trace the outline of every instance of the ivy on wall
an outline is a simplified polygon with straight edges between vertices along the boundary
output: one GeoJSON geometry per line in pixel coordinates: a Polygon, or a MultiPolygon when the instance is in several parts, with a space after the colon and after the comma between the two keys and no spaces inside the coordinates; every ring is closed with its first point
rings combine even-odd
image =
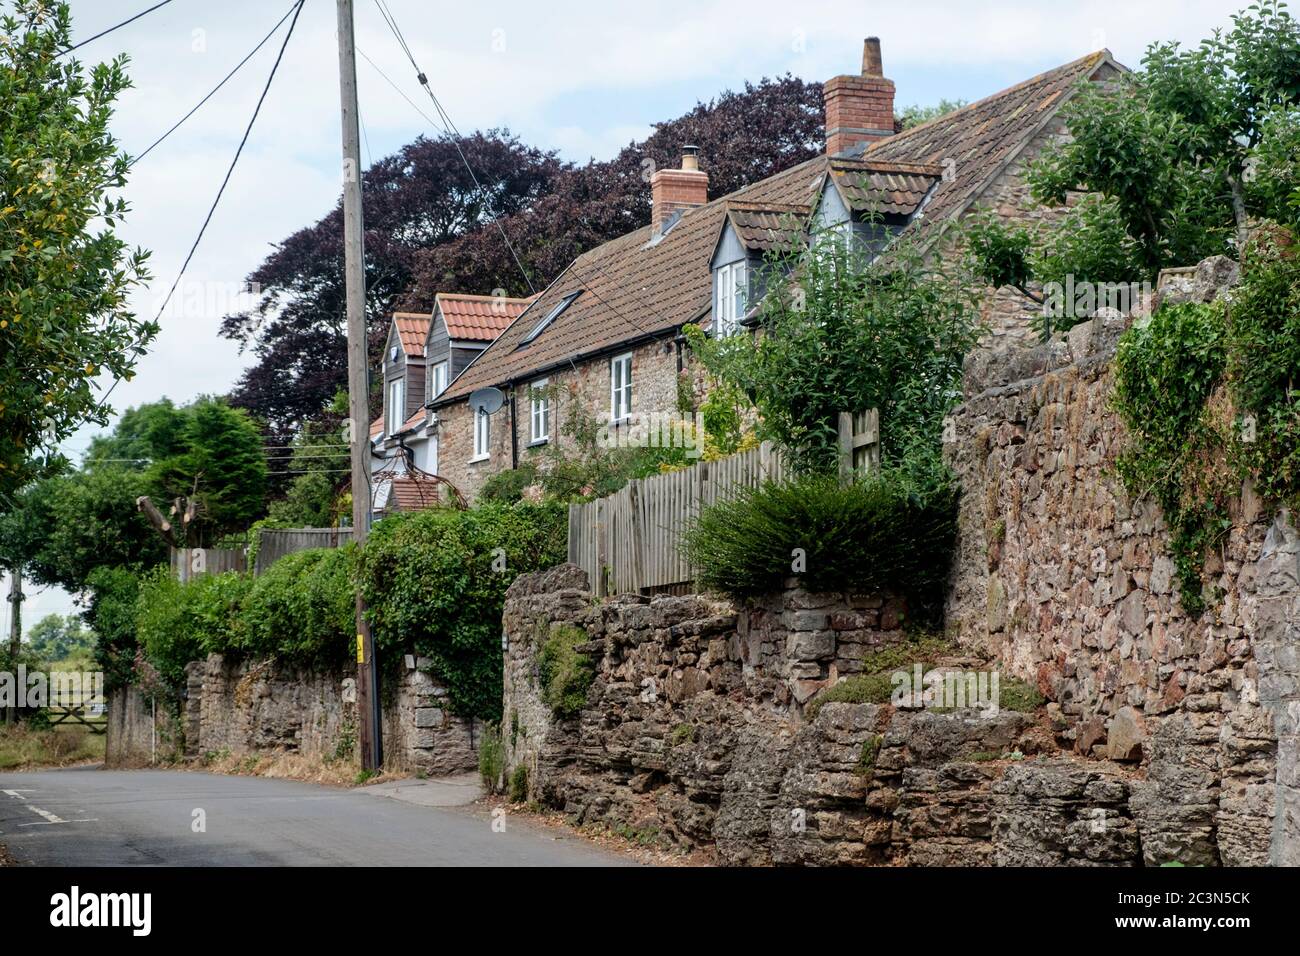
{"type": "Polygon", "coordinates": [[[1116,463],[1119,475],[1135,500],[1154,499],[1161,508],[1170,532],[1170,551],[1177,569],[1181,604],[1195,616],[1207,607],[1203,573],[1206,552],[1218,545],[1231,526],[1229,506],[1249,477],[1267,502],[1293,508],[1300,504],[1300,260],[1289,229],[1269,225],[1258,232],[1243,254],[1240,284],[1225,298],[1210,304],[1182,303],[1159,309],[1148,322],[1136,324],[1121,337],[1115,364],[1114,406],[1133,440],[1116,463]]]}

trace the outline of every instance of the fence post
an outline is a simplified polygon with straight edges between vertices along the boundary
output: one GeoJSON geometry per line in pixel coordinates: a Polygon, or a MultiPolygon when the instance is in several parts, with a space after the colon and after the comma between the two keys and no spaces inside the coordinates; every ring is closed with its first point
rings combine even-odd
{"type": "Polygon", "coordinates": [[[629,590],[640,592],[645,586],[647,561],[644,551],[643,523],[640,511],[641,503],[641,479],[629,480],[628,487],[632,567],[631,572],[631,580],[629,590]]]}
{"type": "Polygon", "coordinates": [[[608,498],[596,499],[596,564],[598,581],[594,583],[596,597],[603,597],[608,595],[608,567],[609,555],[607,529],[608,515],[608,498]]]}
{"type": "Polygon", "coordinates": [[[879,409],[869,409],[858,413],[840,412],[838,418],[839,478],[841,485],[848,485],[853,479],[856,471],[869,472],[880,467],[879,420],[879,409]]]}

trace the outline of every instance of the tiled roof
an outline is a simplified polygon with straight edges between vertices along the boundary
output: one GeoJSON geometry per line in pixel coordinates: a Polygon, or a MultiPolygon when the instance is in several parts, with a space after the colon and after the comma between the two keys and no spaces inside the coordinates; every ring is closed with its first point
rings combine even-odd
{"type": "Polygon", "coordinates": [[[794,204],[759,203],[739,201],[727,201],[727,216],[739,240],[746,250],[762,255],[790,252],[803,247],[811,206],[794,204]]]}
{"type": "Polygon", "coordinates": [[[1003,91],[885,139],[869,144],[861,155],[863,159],[935,164],[945,168],[947,173],[933,192],[924,211],[925,222],[938,222],[963,212],[993,176],[1032,138],[1078,82],[1093,75],[1104,64],[1115,64],[1105,49],[1046,72],[1003,91]]]}
{"type": "Polygon", "coordinates": [[[394,312],[393,321],[398,331],[399,339],[404,352],[409,357],[422,357],[424,353],[425,343],[431,321],[431,314],[403,312],[394,312]]]}
{"type": "MultiPolygon", "coordinates": [[[[441,404],[462,398],[478,387],[494,385],[643,336],[666,333],[698,317],[711,303],[712,281],[707,262],[727,211],[727,199],[720,199],[687,211],[659,241],[652,244],[649,225],[594,248],[578,257],[499,338],[467,367],[434,403],[441,404]],[[570,292],[585,290],[539,337],[521,349],[519,344],[542,318],[570,292]]],[[[825,157],[816,157],[729,195],[728,199],[810,207],[827,164],[825,157]]]]}
{"type": "Polygon", "coordinates": [[[369,435],[372,439],[383,433],[384,429],[384,417],[381,413],[370,425],[369,431],[369,435]]]}
{"type": "Polygon", "coordinates": [[[398,434],[405,433],[424,424],[428,415],[427,409],[420,408],[407,419],[401,426],[398,434]]]}
{"type": "Polygon", "coordinates": [[[849,208],[858,213],[911,216],[943,176],[943,167],[935,165],[909,164],[875,164],[852,160],[832,159],[830,165],[830,175],[849,208]]]}
{"type": "Polygon", "coordinates": [[[516,318],[525,310],[532,301],[532,297],[526,299],[447,293],[438,293],[436,297],[437,308],[441,311],[450,339],[457,340],[492,341],[516,318]]]}
{"type": "Polygon", "coordinates": [[[771,210],[812,207],[828,171],[848,179],[853,201],[911,211],[925,198],[922,223],[938,223],[959,214],[1034,135],[1075,84],[1113,61],[1105,50],[1047,72],[1004,91],[866,147],[859,159],[819,156],[685,213],[657,243],[648,226],[596,247],[577,258],[434,402],[438,405],[461,400],[478,387],[496,386],[651,335],[662,335],[703,316],[711,305],[712,283],[708,262],[725,218],[742,213],[749,242],[760,242],[776,219],[771,210]],[[519,347],[536,323],[568,294],[584,291],[534,342],[519,347]]]}
{"type": "Polygon", "coordinates": [[[383,473],[376,475],[374,481],[373,504],[376,511],[384,513],[420,511],[436,506],[441,500],[439,483],[416,475],[383,473]]]}

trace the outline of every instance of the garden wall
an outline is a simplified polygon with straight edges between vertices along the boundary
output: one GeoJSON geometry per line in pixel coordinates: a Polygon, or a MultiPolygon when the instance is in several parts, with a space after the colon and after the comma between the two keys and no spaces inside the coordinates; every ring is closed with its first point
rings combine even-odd
{"type": "MultiPolygon", "coordinates": [[[[953,414],[944,449],[962,484],[960,531],[946,610],[948,636],[957,648],[936,666],[974,671],[994,666],[1035,685],[1046,702],[1028,713],[930,709],[871,702],[803,706],[881,649],[899,646],[898,604],[883,596],[811,595],[791,586],[767,602],[741,606],[704,596],[594,600],[582,572],[571,565],[517,579],[506,599],[505,731],[508,773],[526,772],[528,795],[584,824],[603,824],[639,840],[711,849],[726,863],[1300,865],[1300,540],[1288,515],[1267,512],[1247,485],[1219,551],[1207,563],[1215,598],[1199,620],[1182,611],[1159,508],[1129,498],[1112,469],[1126,436],[1110,407],[1113,348],[1131,317],[1106,312],[1049,344],[970,364],[967,401],[953,414]],[[544,681],[542,647],[554,634],[574,628],[594,676],[578,714],[559,717],[544,681]]],[[[1212,260],[1163,287],[1162,296],[1208,301],[1234,280],[1232,263],[1212,260]]]]}
{"type": "MultiPolygon", "coordinates": [[[[1300,707],[1300,546],[1289,516],[1264,510],[1249,484],[1243,490],[1221,546],[1206,562],[1215,597],[1199,620],[1183,612],[1159,506],[1129,497],[1113,468],[1127,437],[1110,406],[1114,344],[1129,320],[1111,312],[1071,331],[1067,341],[1037,351],[1042,373],[1014,380],[1027,366],[980,369],[987,385],[954,413],[945,451],[963,486],[958,552],[947,609],[948,624],[963,645],[1003,661],[1013,674],[1037,682],[1063,738],[1081,756],[1136,763],[1146,774],[1134,787],[1133,806],[1148,859],[1176,858],[1188,863],[1300,863],[1300,803],[1296,730],[1300,707]]],[[[1164,300],[1212,300],[1235,280],[1235,264],[1218,258],[1162,288],[1164,300]]]]}
{"type": "MultiPolygon", "coordinates": [[[[1142,853],[1129,803],[1132,769],[1063,755],[1040,716],[1016,711],[940,713],[873,703],[825,703],[807,720],[808,681],[823,684],[861,667],[864,655],[901,646],[897,601],[810,593],[792,587],[765,604],[738,606],[702,596],[592,600],[584,571],[571,565],[518,578],[507,596],[504,738],[510,774],[525,767],[530,798],[564,811],[577,824],[602,825],[642,842],[687,848],[709,847],[728,864],[904,864],[1137,863],[1142,853]],[[594,677],[579,715],[561,720],[547,701],[541,673],[542,646],[549,636],[574,627],[587,639],[575,648],[593,662],[594,677]]],[[[959,654],[936,662],[940,666],[977,669],[986,662],[959,654]]]]}
{"type": "MultiPolygon", "coordinates": [[[[352,759],[357,740],[356,698],[344,685],[345,677],[285,667],[272,661],[234,662],[215,653],[186,667],[187,695],[171,724],[184,730],[167,738],[184,741],[184,756],[192,758],[223,754],[294,753],[316,759],[352,759]]],[[[449,775],[476,769],[479,724],[453,715],[443,706],[447,692],[424,671],[427,661],[409,659],[392,698],[382,709],[386,764],[396,769],[449,775]]],[[[133,714],[144,706],[137,690],[131,688],[118,692],[111,704],[107,762],[111,765],[150,762],[148,726],[129,716],[120,727],[117,713],[133,714]],[[136,701],[135,708],[117,706],[118,700],[136,701]]],[[[176,748],[160,749],[159,760],[174,754],[176,748]]]]}

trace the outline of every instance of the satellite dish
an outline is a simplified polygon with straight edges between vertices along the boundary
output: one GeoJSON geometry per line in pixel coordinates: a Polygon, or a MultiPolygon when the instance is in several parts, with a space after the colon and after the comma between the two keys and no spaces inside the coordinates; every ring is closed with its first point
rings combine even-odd
{"type": "Polygon", "coordinates": [[[502,407],[505,397],[501,390],[494,387],[478,388],[469,395],[468,402],[471,408],[477,412],[481,410],[488,414],[494,413],[502,407]]]}

